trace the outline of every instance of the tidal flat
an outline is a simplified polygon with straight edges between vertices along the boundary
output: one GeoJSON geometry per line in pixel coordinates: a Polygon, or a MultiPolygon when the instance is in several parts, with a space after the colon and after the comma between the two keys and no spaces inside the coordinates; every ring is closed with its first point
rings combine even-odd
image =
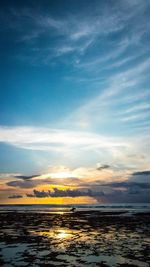
{"type": "Polygon", "coordinates": [[[47,213],[25,212],[0,212],[0,267],[22,267],[29,266],[40,267],[45,266],[49,267],[54,266],[82,267],[86,266],[117,267],[150,267],[150,213],[142,213],[128,214],[124,212],[111,212],[89,211],[78,211],[74,212],[47,213]]]}

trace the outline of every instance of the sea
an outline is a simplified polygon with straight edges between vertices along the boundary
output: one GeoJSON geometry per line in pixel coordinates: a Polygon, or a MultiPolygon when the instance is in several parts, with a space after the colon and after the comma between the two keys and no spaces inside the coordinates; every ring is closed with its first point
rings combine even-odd
{"type": "Polygon", "coordinates": [[[117,204],[119,203],[115,204],[100,204],[94,205],[84,204],[70,205],[66,205],[60,204],[62,205],[46,204],[19,204],[15,205],[11,204],[1,204],[0,207],[0,212],[13,212],[11,211],[20,212],[26,212],[45,213],[53,213],[70,212],[72,208],[75,208],[75,211],[93,211],[112,212],[116,212],[125,211],[128,213],[146,212],[150,212],[150,203],[123,203],[117,204]]]}

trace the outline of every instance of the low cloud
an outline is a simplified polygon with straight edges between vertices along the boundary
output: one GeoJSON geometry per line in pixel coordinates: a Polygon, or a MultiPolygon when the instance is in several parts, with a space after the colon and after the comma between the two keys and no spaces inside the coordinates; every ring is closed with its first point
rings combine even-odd
{"type": "Polygon", "coordinates": [[[42,175],[41,178],[27,179],[11,181],[6,183],[6,185],[11,187],[26,188],[35,188],[37,186],[46,184],[50,185],[51,184],[61,185],[72,186],[79,184],[80,181],[81,180],[75,177],[63,178],[42,178],[42,175]]]}
{"type": "Polygon", "coordinates": [[[137,171],[139,172],[134,172],[131,176],[129,180],[135,182],[142,183],[146,183],[150,184],[150,171],[137,171]]]}
{"type": "Polygon", "coordinates": [[[150,175],[150,171],[138,171],[140,172],[135,172],[131,175],[135,175],[133,176],[138,175],[150,175]]]}
{"type": "Polygon", "coordinates": [[[21,195],[12,195],[7,198],[13,199],[17,199],[22,198],[24,197],[21,195]]]}
{"type": "MultiPolygon", "coordinates": [[[[59,178],[59,174],[63,173],[61,169],[60,173],[58,170],[58,178],[57,176],[57,172],[54,171],[46,174],[40,175],[32,175],[28,176],[20,175],[14,175],[14,177],[18,177],[20,178],[13,181],[6,182],[6,185],[10,187],[16,188],[27,189],[33,189],[33,192],[29,191],[26,192],[26,197],[31,198],[42,198],[49,197],[53,198],[62,197],[62,198],[67,197],[75,198],[76,197],[90,197],[95,199],[99,202],[117,202],[115,203],[124,202],[150,202],[150,171],[140,171],[131,173],[113,172],[108,164],[99,166],[100,172],[94,168],[88,169],[80,168],[76,170],[72,170],[67,169],[66,173],[79,176],[80,178],[75,177],[59,178]],[[41,189],[36,190],[36,187],[42,185],[48,185],[51,190],[45,191],[39,190],[41,189]],[[70,188],[63,190],[58,188],[58,184],[60,186],[67,186],[70,188]],[[55,185],[55,189],[51,189],[50,187],[55,185]],[[101,171],[104,169],[109,169],[109,171],[101,171]],[[51,177],[51,175],[55,175],[55,177],[51,177]],[[100,177],[97,179],[93,178],[100,177]]],[[[20,198],[23,196],[17,195],[13,195],[8,198],[20,198]]],[[[64,174],[65,172],[63,168],[64,174]]]]}
{"type": "Polygon", "coordinates": [[[39,174],[35,175],[37,174],[28,176],[22,175],[16,175],[13,177],[24,180],[29,180],[33,178],[38,177],[41,175],[39,174]]]}
{"type": "Polygon", "coordinates": [[[150,183],[142,183],[136,182],[125,181],[121,182],[114,182],[102,184],[99,185],[102,186],[107,186],[113,188],[131,188],[136,187],[138,186],[139,188],[146,189],[150,189],[150,183]]]}
{"type": "Polygon", "coordinates": [[[89,197],[93,198],[97,200],[97,202],[116,203],[123,203],[146,202],[150,202],[150,188],[144,189],[146,188],[141,188],[140,186],[136,185],[130,187],[126,187],[124,190],[120,189],[118,184],[118,188],[108,188],[104,187],[103,190],[100,188],[96,190],[86,189],[83,190],[79,189],[71,189],[63,190],[56,188],[53,189],[53,191],[49,190],[47,191],[33,190],[33,193],[29,194],[26,194],[27,197],[34,198],[32,197],[39,198],[44,198],[49,197],[53,198],[62,197],[62,198],[69,197],[73,198],[80,197],[89,197]]]}
{"type": "Polygon", "coordinates": [[[131,187],[128,189],[128,194],[140,194],[141,192],[141,186],[140,188],[137,184],[137,186],[131,187]]]}
{"type": "Polygon", "coordinates": [[[51,196],[50,195],[50,191],[46,191],[42,190],[44,191],[33,190],[34,196],[35,197],[42,198],[51,196]]]}
{"type": "Polygon", "coordinates": [[[76,197],[87,196],[91,197],[100,196],[98,197],[104,196],[104,192],[102,191],[96,192],[91,190],[83,191],[77,189],[73,189],[61,190],[57,188],[54,188],[53,191],[47,190],[49,191],[44,191],[33,190],[33,194],[28,194],[25,196],[29,197],[33,197],[33,196],[38,198],[53,197],[76,197]]]}
{"type": "Polygon", "coordinates": [[[26,194],[26,196],[31,198],[36,196],[33,194],[26,194]]]}
{"type": "Polygon", "coordinates": [[[35,181],[31,180],[27,179],[29,180],[17,181],[19,180],[13,181],[9,181],[11,182],[6,183],[6,185],[11,187],[26,188],[33,188],[37,186],[37,185],[44,184],[44,181],[41,181],[43,182],[37,180],[35,181]]]}

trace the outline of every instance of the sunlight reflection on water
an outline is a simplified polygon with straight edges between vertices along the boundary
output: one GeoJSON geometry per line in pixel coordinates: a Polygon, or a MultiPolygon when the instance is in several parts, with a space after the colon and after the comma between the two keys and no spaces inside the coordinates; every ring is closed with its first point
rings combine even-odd
{"type": "Polygon", "coordinates": [[[53,238],[62,239],[66,240],[71,238],[75,236],[79,231],[75,230],[59,229],[51,229],[51,231],[47,230],[49,231],[38,231],[40,232],[35,231],[31,231],[29,232],[33,235],[37,235],[44,236],[48,238],[53,238]]]}
{"type": "Polygon", "coordinates": [[[73,236],[73,234],[67,230],[58,230],[60,231],[56,232],[56,237],[62,239],[67,239],[73,236]]]}

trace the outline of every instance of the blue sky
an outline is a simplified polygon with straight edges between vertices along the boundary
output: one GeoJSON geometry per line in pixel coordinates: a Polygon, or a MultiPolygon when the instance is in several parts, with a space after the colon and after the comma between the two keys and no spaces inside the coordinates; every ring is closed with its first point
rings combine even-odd
{"type": "MultiPolygon", "coordinates": [[[[51,173],[51,169],[55,166],[58,171],[62,168],[67,168],[67,172],[77,172],[82,174],[90,172],[90,176],[97,175],[94,171],[98,166],[109,165],[109,170],[104,168],[105,172],[113,171],[108,174],[114,182],[114,176],[124,180],[127,174],[131,177],[135,171],[149,171],[149,150],[150,92],[149,88],[150,80],[150,50],[149,46],[150,40],[150,2],[145,0],[119,1],[62,1],[1,1],[0,22],[0,32],[1,36],[0,53],[1,58],[0,69],[1,74],[0,91],[1,104],[0,109],[0,161],[1,175],[9,174],[11,178],[12,173],[28,175],[36,173],[51,173]]],[[[103,177],[108,177],[104,172],[103,177]]]]}

